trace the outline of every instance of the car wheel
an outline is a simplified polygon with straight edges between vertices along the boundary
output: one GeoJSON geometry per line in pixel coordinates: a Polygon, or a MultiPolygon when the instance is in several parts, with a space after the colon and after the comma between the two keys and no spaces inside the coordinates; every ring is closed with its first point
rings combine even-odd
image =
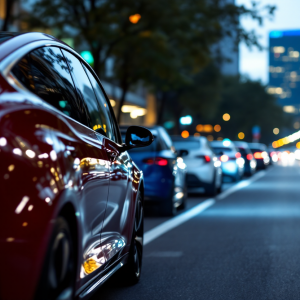
{"type": "Polygon", "coordinates": [[[62,217],[58,217],[55,222],[46,257],[37,294],[37,299],[50,300],[72,300],[74,295],[75,271],[75,264],[74,247],[69,227],[67,221],[62,217]]]}
{"type": "Polygon", "coordinates": [[[128,260],[127,264],[120,270],[120,274],[123,282],[127,285],[133,285],[139,282],[141,274],[142,261],[143,249],[144,222],[144,218],[143,203],[141,194],[139,193],[137,198],[135,216],[131,243],[128,260]]]}

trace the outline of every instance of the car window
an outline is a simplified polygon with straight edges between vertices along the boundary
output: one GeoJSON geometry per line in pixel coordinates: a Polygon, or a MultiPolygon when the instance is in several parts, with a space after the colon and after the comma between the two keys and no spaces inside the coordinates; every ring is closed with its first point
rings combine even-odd
{"type": "Polygon", "coordinates": [[[231,152],[235,149],[223,147],[212,147],[213,151],[217,154],[218,154],[222,153],[220,152],[225,153],[231,152]]]}
{"type": "Polygon", "coordinates": [[[248,148],[240,147],[238,147],[239,152],[243,155],[246,155],[250,152],[248,148]]]}
{"type": "Polygon", "coordinates": [[[110,137],[111,133],[107,127],[107,124],[101,118],[99,111],[99,106],[93,89],[85,71],[81,64],[80,60],[73,55],[69,52],[62,49],[62,51],[67,60],[77,93],[79,98],[84,104],[87,115],[87,124],[91,129],[96,130],[106,136],[110,137]]]}
{"type": "Polygon", "coordinates": [[[159,130],[161,138],[163,144],[166,144],[163,146],[162,144],[162,148],[164,148],[168,150],[172,150],[171,149],[173,145],[172,141],[170,137],[166,131],[162,128],[159,128],[159,130]]]}
{"type": "Polygon", "coordinates": [[[174,141],[173,143],[174,145],[176,150],[184,150],[195,149],[199,149],[201,148],[201,144],[200,144],[199,140],[196,140],[192,141],[174,141]]]}
{"type": "Polygon", "coordinates": [[[59,48],[53,47],[44,47],[33,51],[20,60],[14,67],[12,70],[13,75],[28,89],[53,106],[65,114],[80,122],[86,117],[82,106],[77,99],[72,80],[70,76],[67,64],[59,48]]]}
{"type": "Polygon", "coordinates": [[[92,86],[97,98],[99,105],[99,111],[103,126],[106,128],[106,133],[109,138],[115,141],[117,141],[116,136],[116,134],[112,124],[112,119],[110,115],[110,111],[109,106],[103,93],[100,86],[95,78],[88,69],[84,66],[83,66],[90,80],[92,86]]]}

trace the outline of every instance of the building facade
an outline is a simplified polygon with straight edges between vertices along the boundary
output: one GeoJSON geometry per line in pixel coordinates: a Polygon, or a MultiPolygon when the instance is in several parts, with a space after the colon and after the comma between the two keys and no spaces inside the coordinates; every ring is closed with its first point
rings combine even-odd
{"type": "Polygon", "coordinates": [[[275,95],[278,100],[278,104],[280,104],[285,112],[295,115],[299,115],[300,105],[300,59],[299,55],[300,51],[300,30],[289,30],[287,31],[271,31],[269,35],[269,79],[268,92],[275,95]]]}

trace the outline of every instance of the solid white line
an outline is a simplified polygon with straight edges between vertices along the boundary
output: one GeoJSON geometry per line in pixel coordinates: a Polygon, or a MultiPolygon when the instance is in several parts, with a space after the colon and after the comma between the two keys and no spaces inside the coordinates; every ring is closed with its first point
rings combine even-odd
{"type": "Polygon", "coordinates": [[[221,200],[225,198],[236,191],[248,186],[252,183],[260,178],[265,175],[266,172],[265,171],[261,171],[253,175],[250,179],[244,180],[242,181],[230,188],[226,190],[216,197],[217,200],[221,200]]]}
{"type": "Polygon", "coordinates": [[[215,199],[209,199],[205,201],[185,212],[163,223],[148,231],[144,234],[144,245],[146,245],[155,239],[174,228],[194,217],[198,214],[202,212],[211,206],[215,203],[215,199]]]}
{"type": "MultiPolygon", "coordinates": [[[[216,200],[211,198],[212,199],[208,199],[187,211],[159,225],[148,231],[144,235],[144,245],[146,245],[155,239],[178,226],[194,217],[216,203],[216,200]]],[[[261,171],[255,174],[252,178],[242,181],[231,188],[221,193],[221,194],[215,198],[219,200],[223,199],[233,193],[249,185],[260,178],[265,175],[266,171],[261,171]]]]}

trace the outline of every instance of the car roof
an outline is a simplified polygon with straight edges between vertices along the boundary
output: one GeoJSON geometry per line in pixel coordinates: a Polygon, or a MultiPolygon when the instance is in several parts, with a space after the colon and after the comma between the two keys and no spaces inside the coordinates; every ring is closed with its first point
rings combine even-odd
{"type": "Polygon", "coordinates": [[[244,148],[249,148],[249,144],[247,142],[239,141],[233,141],[233,143],[237,146],[246,147],[244,148]]]}
{"type": "Polygon", "coordinates": [[[261,148],[266,149],[267,148],[265,144],[261,143],[249,143],[249,147],[252,148],[254,148],[263,149],[261,148]]]}
{"type": "Polygon", "coordinates": [[[36,32],[19,33],[17,32],[4,32],[0,31],[0,39],[2,34],[3,38],[2,44],[0,41],[0,61],[1,61],[6,57],[20,48],[21,48],[26,45],[36,42],[41,41],[45,41],[45,44],[50,41],[54,41],[68,47],[72,49],[71,47],[62,41],[50,35],[44,33],[36,32]]]}

